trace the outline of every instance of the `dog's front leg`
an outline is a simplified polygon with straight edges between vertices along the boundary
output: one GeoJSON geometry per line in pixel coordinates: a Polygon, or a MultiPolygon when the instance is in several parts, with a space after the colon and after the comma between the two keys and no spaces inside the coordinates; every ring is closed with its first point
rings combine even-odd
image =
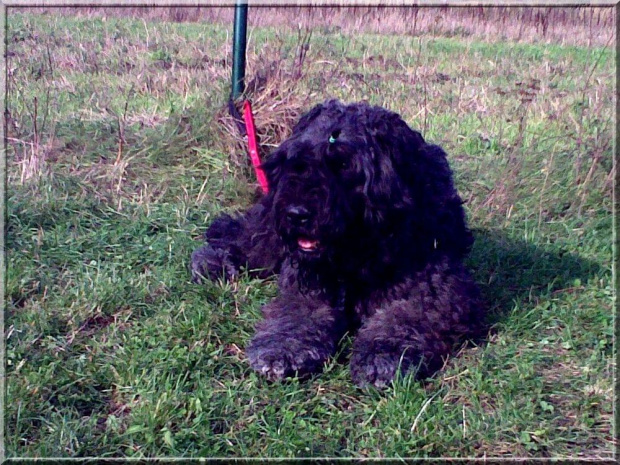
{"type": "Polygon", "coordinates": [[[257,330],[246,350],[251,367],[271,380],[278,380],[296,375],[301,377],[322,371],[324,362],[335,353],[339,341],[346,331],[346,324],[342,311],[311,295],[284,293],[262,309],[266,319],[257,324],[257,330]]]}

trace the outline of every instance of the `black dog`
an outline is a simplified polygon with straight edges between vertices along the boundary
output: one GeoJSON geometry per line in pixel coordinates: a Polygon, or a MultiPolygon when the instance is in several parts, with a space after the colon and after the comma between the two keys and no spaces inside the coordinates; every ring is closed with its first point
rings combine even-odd
{"type": "Polygon", "coordinates": [[[192,272],[194,279],[232,277],[243,267],[264,276],[279,271],[280,296],[263,308],[264,317],[246,351],[251,367],[271,379],[317,372],[334,352],[346,331],[357,332],[350,364],[353,380],[360,386],[371,384],[380,387],[390,382],[398,371],[417,370],[417,378],[435,373],[458,341],[478,335],[483,318],[477,288],[461,262],[473,240],[466,225],[462,203],[454,187],[445,154],[440,147],[426,143],[419,133],[410,129],[396,113],[362,103],[346,105],[334,100],[318,105],[300,119],[289,138],[282,143],[263,165],[271,188],[267,196],[239,218],[226,215],[216,218],[206,233],[207,245],[192,253],[192,272]]]}

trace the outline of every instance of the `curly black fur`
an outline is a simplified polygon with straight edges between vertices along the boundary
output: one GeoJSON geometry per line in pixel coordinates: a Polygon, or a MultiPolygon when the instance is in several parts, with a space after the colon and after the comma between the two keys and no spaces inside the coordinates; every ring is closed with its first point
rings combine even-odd
{"type": "Polygon", "coordinates": [[[208,244],[192,254],[192,271],[194,278],[234,277],[242,266],[263,276],[279,271],[280,295],[263,309],[264,316],[246,352],[251,366],[271,379],[317,372],[336,350],[338,342],[347,331],[357,333],[351,359],[351,374],[357,385],[385,386],[398,371],[417,370],[417,377],[425,377],[437,370],[457,343],[478,333],[483,316],[477,290],[461,261],[474,240],[466,225],[462,202],[455,189],[444,151],[438,146],[426,143],[420,133],[410,129],[398,114],[362,103],[345,105],[333,99],[315,107],[300,119],[290,137],[281,144],[263,165],[271,191],[241,217],[223,216],[216,219],[205,234],[208,244]]]}

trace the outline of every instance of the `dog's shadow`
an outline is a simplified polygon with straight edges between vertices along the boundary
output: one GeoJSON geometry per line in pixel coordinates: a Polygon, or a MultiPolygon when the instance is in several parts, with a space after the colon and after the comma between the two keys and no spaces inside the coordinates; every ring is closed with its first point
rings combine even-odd
{"type": "Polygon", "coordinates": [[[578,289],[580,285],[601,272],[601,266],[597,263],[582,257],[575,253],[551,246],[546,247],[512,237],[502,230],[486,229],[473,230],[475,241],[466,263],[480,287],[483,299],[487,308],[487,322],[491,327],[505,320],[510,312],[517,307],[527,309],[562,290],[578,289]]]}

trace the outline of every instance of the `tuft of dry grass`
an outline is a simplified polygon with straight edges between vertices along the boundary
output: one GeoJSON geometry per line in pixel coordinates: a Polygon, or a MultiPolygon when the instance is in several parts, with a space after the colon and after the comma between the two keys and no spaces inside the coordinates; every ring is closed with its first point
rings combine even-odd
{"type": "Polygon", "coordinates": [[[312,59],[307,61],[311,32],[300,28],[298,32],[293,58],[284,58],[282,52],[282,43],[267,46],[258,51],[254,49],[250,50],[247,58],[248,74],[251,78],[246,86],[243,97],[220,108],[216,114],[218,137],[218,143],[222,151],[228,154],[235,165],[242,168],[247,167],[247,137],[243,122],[237,118],[243,114],[243,100],[249,100],[252,106],[260,155],[262,160],[289,135],[294,125],[302,114],[312,104],[316,103],[317,96],[316,92],[300,92],[309,74],[315,72],[316,62],[312,59]],[[230,108],[232,103],[239,115],[233,115],[230,108]]]}
{"type": "Polygon", "coordinates": [[[59,147],[58,141],[54,136],[54,121],[49,122],[48,118],[53,111],[50,105],[50,96],[48,91],[44,107],[42,110],[37,97],[33,98],[32,102],[26,103],[25,116],[31,125],[32,130],[30,134],[26,134],[19,130],[15,122],[11,117],[11,113],[7,110],[5,114],[7,121],[7,141],[15,153],[15,162],[20,167],[19,172],[20,181],[22,184],[39,179],[43,174],[48,174],[47,165],[48,161],[54,161],[56,152],[59,147]]]}

